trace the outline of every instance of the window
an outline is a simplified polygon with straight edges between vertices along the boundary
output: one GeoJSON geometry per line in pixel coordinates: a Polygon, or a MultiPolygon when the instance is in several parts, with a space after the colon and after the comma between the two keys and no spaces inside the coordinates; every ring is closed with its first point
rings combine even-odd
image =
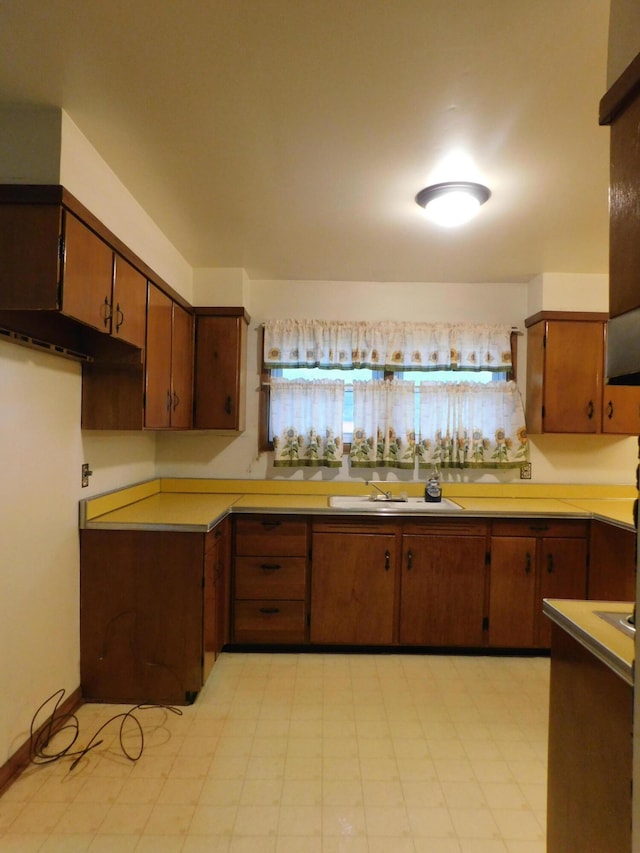
{"type": "MultiPolygon", "coordinates": [[[[517,432],[520,454],[528,451],[524,423],[506,417],[509,432],[499,453],[493,447],[504,430],[496,427],[488,438],[486,417],[483,413],[482,439],[477,428],[462,427],[460,401],[469,398],[465,411],[478,413],[478,397],[472,390],[493,383],[496,394],[491,399],[499,400],[499,384],[515,377],[516,333],[507,331],[506,336],[493,338],[495,327],[480,326],[476,344],[475,327],[465,326],[460,333],[457,327],[447,326],[443,330],[436,324],[349,324],[306,321],[274,321],[287,329],[264,341],[261,404],[261,450],[275,449],[274,465],[335,465],[335,457],[345,451],[353,467],[376,467],[380,464],[395,467],[412,467],[414,456],[422,465],[428,460],[440,459],[437,448],[444,434],[456,452],[441,453],[444,467],[489,466],[487,448],[492,444],[493,467],[500,467],[509,460],[515,464],[511,447],[517,432]],[[290,430],[283,426],[288,420],[274,414],[280,431],[277,449],[270,434],[270,387],[272,378],[288,382],[278,382],[276,399],[297,411],[300,394],[305,397],[313,380],[320,380],[327,393],[335,394],[336,385],[343,400],[342,435],[338,437],[340,417],[332,401],[334,415],[325,439],[325,422],[310,432],[299,425],[290,430]],[[372,389],[383,379],[397,386],[404,402],[393,392],[365,402],[363,383],[371,383],[372,389]],[[355,449],[351,446],[354,441],[354,381],[362,389],[358,394],[359,406],[366,405],[368,430],[363,429],[362,410],[355,449]],[[429,418],[430,441],[426,436],[425,414],[432,406],[424,404],[424,394],[432,395],[443,413],[438,424],[429,418]],[[455,398],[455,427],[446,412],[448,405],[433,383],[452,383],[451,392],[455,398]],[[450,369],[414,370],[415,363],[441,364],[450,360],[450,369]],[[321,445],[333,444],[334,460],[327,462],[321,445]],[[380,337],[380,327],[394,336],[393,347],[380,337]],[[377,443],[379,452],[383,441],[386,456],[376,456],[371,450],[377,443]],[[291,380],[304,380],[296,391],[286,387],[291,380]],[[322,462],[310,459],[310,448],[315,452],[317,444],[322,462]],[[292,460],[283,459],[282,451],[287,441],[292,460]],[[406,396],[408,383],[413,389],[413,404],[406,396]],[[374,332],[364,341],[362,326],[374,332]],[[390,423],[394,420],[403,427],[397,432],[390,423]],[[305,459],[294,459],[298,446],[305,459]],[[424,328],[432,337],[424,344],[424,328]],[[372,422],[371,404],[378,413],[372,422]],[[298,324],[304,327],[304,336],[299,335],[298,324]],[[378,346],[371,346],[370,340],[376,338],[378,346]],[[375,362],[386,367],[376,370],[375,362]],[[424,435],[419,433],[422,418],[424,435]],[[367,452],[359,455],[356,451],[363,448],[367,452]],[[465,346],[456,347],[459,338],[465,346]],[[362,441],[366,432],[367,449],[362,441]],[[382,416],[380,406],[388,413],[382,416]]],[[[484,401],[483,412],[494,404],[484,401]]],[[[504,411],[504,402],[496,406],[504,411]]]]}

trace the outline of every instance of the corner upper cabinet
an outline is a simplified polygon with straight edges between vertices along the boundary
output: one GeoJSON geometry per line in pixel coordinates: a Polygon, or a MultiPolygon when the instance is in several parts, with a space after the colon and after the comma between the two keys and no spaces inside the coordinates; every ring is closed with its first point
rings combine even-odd
{"type": "Polygon", "coordinates": [[[602,397],[604,366],[604,349],[606,313],[540,312],[524,321],[528,330],[527,343],[527,389],[526,420],[529,433],[571,433],[594,434],[602,432],[602,397]]]}
{"type": "Polygon", "coordinates": [[[195,308],[195,361],[194,428],[230,432],[242,432],[245,428],[246,366],[247,332],[250,317],[242,307],[223,308],[195,308]]]}
{"type": "Polygon", "coordinates": [[[140,349],[144,346],[146,279],[102,237],[100,224],[60,187],[45,188],[37,194],[26,192],[32,188],[2,187],[0,193],[0,308],[2,323],[19,332],[95,356],[122,357],[128,350],[108,350],[108,338],[123,341],[140,349]],[[69,208],[66,203],[77,206],[78,212],[69,208]],[[30,202],[31,197],[39,199],[44,203],[30,202]]]}

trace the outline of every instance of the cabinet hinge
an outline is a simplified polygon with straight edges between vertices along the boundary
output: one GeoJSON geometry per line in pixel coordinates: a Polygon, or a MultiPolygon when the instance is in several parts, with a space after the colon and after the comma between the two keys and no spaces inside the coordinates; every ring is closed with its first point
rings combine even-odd
{"type": "Polygon", "coordinates": [[[485,554],[485,566],[490,566],[491,562],[491,554],[490,550],[487,550],[485,554]]]}
{"type": "Polygon", "coordinates": [[[482,630],[484,631],[488,631],[489,627],[489,616],[484,616],[482,622],[482,630]]]}

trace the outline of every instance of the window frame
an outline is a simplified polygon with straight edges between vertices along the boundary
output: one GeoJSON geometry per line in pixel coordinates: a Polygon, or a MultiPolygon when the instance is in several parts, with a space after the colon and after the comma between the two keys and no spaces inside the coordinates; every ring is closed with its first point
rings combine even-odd
{"type": "MultiPolygon", "coordinates": [[[[271,370],[265,367],[264,360],[264,326],[261,326],[259,332],[260,372],[259,412],[258,435],[258,452],[268,452],[273,450],[273,444],[269,439],[270,388],[271,370]]],[[[512,368],[506,375],[507,381],[516,381],[517,373],[517,338],[521,333],[512,329],[510,337],[512,368]]],[[[383,377],[385,381],[391,381],[395,375],[394,371],[384,370],[383,377]]],[[[343,455],[349,455],[351,447],[351,442],[343,442],[343,455]]],[[[348,371],[336,371],[340,373],[348,373],[348,371]]]]}

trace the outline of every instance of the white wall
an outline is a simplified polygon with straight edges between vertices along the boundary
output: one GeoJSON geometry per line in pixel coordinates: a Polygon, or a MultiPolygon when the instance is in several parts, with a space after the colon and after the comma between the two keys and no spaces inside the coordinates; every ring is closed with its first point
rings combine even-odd
{"type": "MultiPolygon", "coordinates": [[[[267,319],[305,316],[323,319],[372,320],[390,319],[403,320],[505,322],[524,330],[524,318],[539,310],[575,310],[606,311],[608,303],[607,276],[546,274],[537,278],[532,285],[350,282],[323,282],[251,281],[245,294],[250,301],[251,321],[248,346],[247,430],[237,438],[206,432],[199,434],[163,434],[158,436],[157,459],[159,474],[171,476],[307,479],[316,480],[362,480],[367,474],[352,472],[346,463],[340,470],[273,469],[269,454],[258,454],[259,325],[267,319]]],[[[636,446],[633,438],[541,436],[531,438],[532,482],[632,484],[634,476],[636,446]]],[[[518,470],[506,472],[445,472],[445,479],[460,481],[505,482],[520,478],[518,470]]],[[[526,338],[524,334],[518,341],[518,371],[523,397],[526,372],[526,338]]],[[[418,472],[385,472],[389,479],[408,480],[419,476],[418,472]]],[[[215,304],[214,278],[199,270],[200,277],[212,285],[206,294],[215,304]]]]}

